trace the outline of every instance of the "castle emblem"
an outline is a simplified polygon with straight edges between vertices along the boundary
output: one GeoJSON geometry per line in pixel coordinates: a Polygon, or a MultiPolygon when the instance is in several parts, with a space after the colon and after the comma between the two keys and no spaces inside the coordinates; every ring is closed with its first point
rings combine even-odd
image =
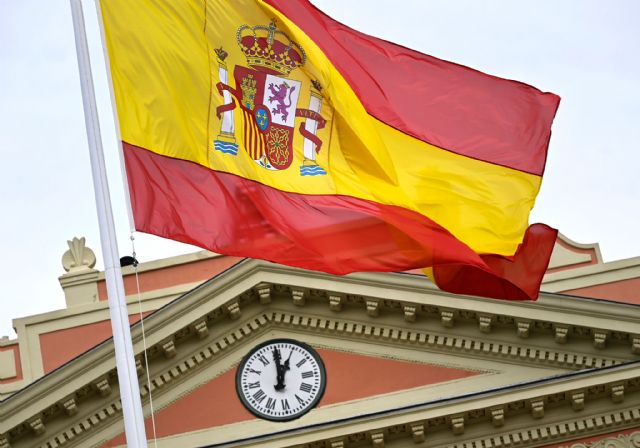
{"type": "Polygon", "coordinates": [[[214,149],[228,155],[236,155],[238,150],[233,113],[239,108],[243,121],[242,144],[252,159],[261,166],[270,170],[283,170],[289,168],[293,161],[293,145],[297,119],[305,119],[299,124],[298,131],[303,137],[303,149],[304,160],[299,173],[304,176],[327,174],[325,170],[316,163],[316,154],[321,150],[322,142],[316,132],[325,126],[326,121],[320,114],[322,102],[319,82],[313,81],[310,87],[310,101],[307,109],[298,105],[303,82],[289,77],[292,72],[306,63],[306,55],[303,49],[283,32],[277,29],[273,21],[267,26],[239,26],[236,35],[236,40],[246,59],[248,67],[236,65],[233,74],[236,88],[231,86],[225,60],[228,55],[222,48],[216,50],[219,65],[217,89],[224,99],[224,104],[216,109],[217,116],[222,120],[220,134],[214,142],[214,149]]]}

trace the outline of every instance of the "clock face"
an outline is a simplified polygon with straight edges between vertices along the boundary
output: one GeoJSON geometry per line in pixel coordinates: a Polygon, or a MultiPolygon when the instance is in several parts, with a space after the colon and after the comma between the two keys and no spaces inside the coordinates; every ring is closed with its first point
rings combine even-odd
{"type": "Polygon", "coordinates": [[[322,397],[326,384],[326,372],[322,361],[316,351],[306,344],[290,339],[274,339],[256,346],[247,354],[239,365],[236,377],[236,387],[239,398],[246,408],[258,417],[275,421],[285,421],[298,418],[313,408],[322,397]]]}

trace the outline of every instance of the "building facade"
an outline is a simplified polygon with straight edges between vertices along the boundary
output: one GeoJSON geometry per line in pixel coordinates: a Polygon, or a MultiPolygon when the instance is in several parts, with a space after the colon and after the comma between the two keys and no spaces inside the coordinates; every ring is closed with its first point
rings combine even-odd
{"type": "MultiPolygon", "coordinates": [[[[253,260],[222,256],[204,251],[123,268],[148,437],[156,437],[158,447],[258,446],[271,447],[443,447],[476,448],[505,447],[640,447],[640,257],[604,263],[597,245],[583,245],[559,236],[538,302],[511,302],[448,294],[437,289],[419,272],[391,273],[361,273],[340,277],[253,260]],[[280,339],[299,341],[315,349],[326,371],[326,386],[319,402],[298,419],[276,422],[255,416],[240,399],[236,388],[238,366],[255,347],[280,339]]],[[[0,341],[0,448],[47,447],[117,447],[125,445],[103,272],[93,269],[95,257],[82,239],[73,239],[62,259],[66,273],[59,278],[68,305],[65,309],[13,320],[18,339],[0,341]]]]}

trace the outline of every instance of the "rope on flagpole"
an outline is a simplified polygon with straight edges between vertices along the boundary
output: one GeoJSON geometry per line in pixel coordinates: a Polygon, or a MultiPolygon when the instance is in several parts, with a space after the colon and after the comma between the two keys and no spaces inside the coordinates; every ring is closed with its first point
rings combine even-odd
{"type": "Polygon", "coordinates": [[[137,298],[141,329],[143,346],[143,352],[147,384],[149,395],[149,401],[150,415],[152,428],[154,447],[157,448],[157,437],[154,406],[153,403],[151,382],[147,352],[147,346],[144,323],[144,318],[142,308],[141,290],[140,287],[137,255],[135,245],[135,236],[134,231],[130,231],[130,236],[132,251],[133,264],[135,276],[136,284],[137,298]]]}

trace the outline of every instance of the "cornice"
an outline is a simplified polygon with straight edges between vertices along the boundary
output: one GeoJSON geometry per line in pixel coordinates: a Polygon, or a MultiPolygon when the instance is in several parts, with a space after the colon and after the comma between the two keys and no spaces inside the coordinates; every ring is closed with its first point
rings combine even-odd
{"type": "MultiPolygon", "coordinates": [[[[13,325],[17,328],[22,328],[56,320],[60,320],[101,311],[108,310],[109,306],[107,300],[102,300],[93,303],[77,305],[71,308],[65,308],[15,319],[13,319],[13,325]]],[[[200,282],[195,282],[162,289],[149,291],[140,293],[140,298],[137,294],[133,294],[126,297],[127,305],[138,305],[138,299],[144,303],[152,301],[166,301],[174,299],[195,288],[201,284],[200,282]]],[[[16,339],[11,342],[15,343],[19,340],[16,339]]]]}
{"type": "MultiPolygon", "coordinates": [[[[204,250],[186,254],[185,254],[139,263],[136,270],[133,266],[126,266],[122,268],[123,275],[133,275],[136,271],[140,273],[173,267],[213,258],[225,257],[224,256],[216,253],[204,250]]],[[[103,271],[100,271],[98,279],[103,281],[105,277],[103,271]]]]}
{"type": "MultiPolygon", "coordinates": [[[[228,347],[256,332],[272,326],[300,331],[331,334],[337,337],[376,341],[380,343],[409,346],[521,364],[544,365],[569,369],[582,369],[620,364],[633,357],[632,352],[640,343],[636,335],[627,331],[640,312],[638,307],[574,300],[548,294],[535,303],[505,303],[470,297],[456,296],[438,291],[422,277],[405,274],[357,274],[341,277],[289,268],[254,260],[247,260],[192,290],[145,319],[146,340],[149,346],[148,357],[154,371],[151,390],[186,376],[225,352],[228,347]],[[167,364],[187,341],[201,340],[200,348],[174,365],[167,364]],[[229,329],[224,336],[216,340],[208,333],[219,325],[229,329]],[[249,307],[262,307],[263,311],[251,314],[251,319],[241,318],[249,307]],[[156,372],[156,365],[167,366],[156,372]]],[[[83,397],[98,394],[108,398],[94,414],[100,416],[91,426],[83,425],[82,434],[90,433],[119,412],[117,401],[104,392],[116,379],[111,341],[108,340],[1,403],[0,434],[9,434],[9,440],[30,436],[40,439],[48,419],[68,408],[82,408],[83,397]]],[[[77,430],[67,428],[49,440],[68,440],[81,438],[77,430]]],[[[133,325],[134,353],[142,353],[141,325],[133,325]]],[[[142,395],[146,397],[150,388],[142,386],[142,395]]]]}
{"type": "Polygon", "coordinates": [[[553,292],[563,291],[582,288],[602,284],[637,278],[640,276],[640,257],[633,258],[569,269],[545,274],[541,288],[546,291],[553,292]]]}
{"type": "Polygon", "coordinates": [[[0,337],[0,347],[10,346],[11,345],[15,345],[18,343],[18,339],[17,338],[13,339],[11,339],[7,336],[2,336],[4,337],[0,337]]]}
{"type": "Polygon", "coordinates": [[[600,248],[599,243],[581,243],[577,242],[565,235],[561,232],[558,232],[558,239],[568,246],[580,249],[592,250],[598,255],[598,259],[601,260],[602,258],[600,252],[600,248]]]}

